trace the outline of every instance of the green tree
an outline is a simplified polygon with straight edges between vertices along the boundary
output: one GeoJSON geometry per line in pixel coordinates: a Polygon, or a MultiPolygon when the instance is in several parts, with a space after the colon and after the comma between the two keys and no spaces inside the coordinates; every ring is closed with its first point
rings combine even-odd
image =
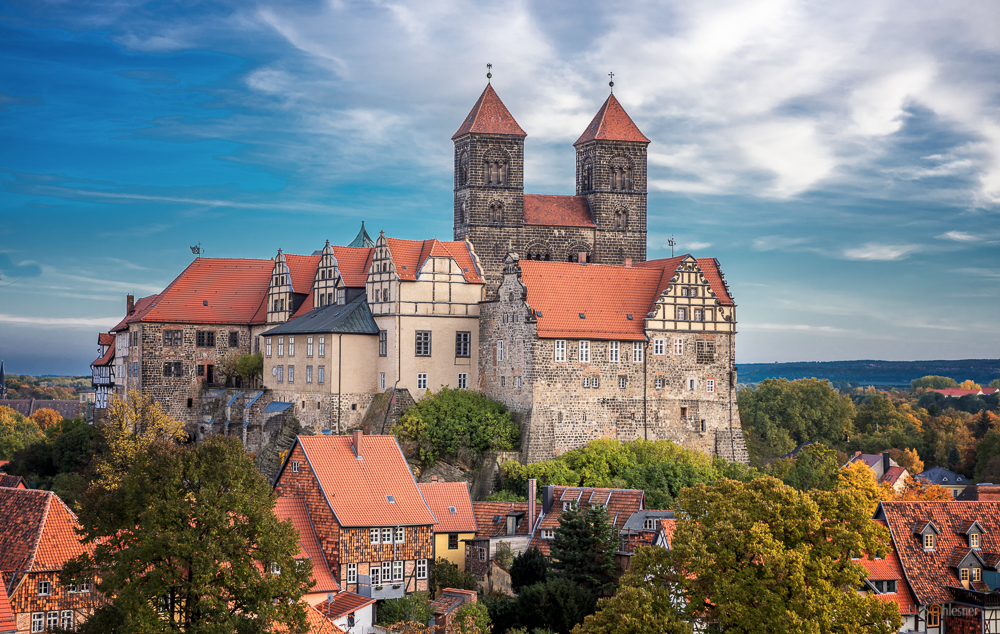
{"type": "Polygon", "coordinates": [[[858,407],[854,425],[856,430],[861,433],[871,433],[884,432],[897,427],[904,427],[912,422],[906,414],[899,411],[892,401],[879,394],[875,394],[869,402],[858,407]]]}
{"type": "Polygon", "coordinates": [[[260,352],[252,354],[242,354],[237,361],[235,372],[248,384],[263,377],[263,354],[260,352]]]}
{"type": "Polygon", "coordinates": [[[975,477],[977,481],[982,481],[982,477],[988,464],[992,459],[1000,454],[1000,430],[993,428],[976,444],[976,462],[975,477]]]}
{"type": "Polygon", "coordinates": [[[953,378],[934,375],[929,375],[921,378],[912,380],[910,386],[911,390],[916,390],[922,388],[938,389],[957,388],[958,384],[953,378]]]}
{"type": "Polygon", "coordinates": [[[385,600],[378,606],[377,615],[377,623],[384,626],[399,623],[413,622],[426,625],[434,614],[429,595],[423,592],[415,592],[396,599],[385,600]]]}
{"type": "Polygon", "coordinates": [[[467,603],[463,605],[456,611],[453,624],[455,634],[488,634],[490,630],[491,620],[487,607],[481,603],[467,603]]]}
{"type": "Polygon", "coordinates": [[[768,473],[780,479],[787,485],[801,491],[816,489],[830,490],[836,485],[840,465],[835,452],[820,443],[815,443],[805,447],[796,455],[787,459],[777,461],[768,467],[768,473]]]}
{"type": "Polygon", "coordinates": [[[739,634],[866,632],[890,634],[902,625],[897,606],[871,595],[862,597],[856,591],[865,575],[865,569],[850,557],[853,552],[883,557],[890,545],[888,530],[871,521],[870,501],[864,494],[847,488],[825,491],[799,492],[773,478],[759,478],[746,483],[724,480],[683,490],[679,499],[688,519],[678,523],[670,546],[668,585],[683,599],[685,619],[707,622],[723,631],[739,634]]]}
{"type": "Polygon", "coordinates": [[[614,553],[617,545],[613,528],[604,505],[594,505],[583,509],[574,504],[559,516],[559,526],[555,529],[550,551],[553,559],[553,575],[565,578],[582,587],[595,591],[607,589],[614,585],[614,553]]]}
{"type": "Polygon", "coordinates": [[[989,388],[1000,388],[1000,378],[996,378],[998,379],[993,379],[988,385],[989,388]]]}
{"type": "Polygon", "coordinates": [[[446,559],[439,557],[432,563],[429,578],[429,588],[434,595],[446,588],[466,589],[475,590],[478,586],[474,575],[469,571],[461,571],[456,564],[450,562],[446,559]]]}
{"type": "Polygon", "coordinates": [[[567,634],[588,615],[594,612],[596,600],[593,592],[576,584],[568,578],[555,578],[523,588],[517,598],[517,609],[522,626],[534,628],[541,627],[549,629],[560,634],[567,634]]]}
{"type": "MultiPolygon", "coordinates": [[[[97,589],[110,599],[113,607],[105,615],[114,625],[114,631],[129,633],[187,632],[198,633],[269,631],[273,623],[282,623],[292,632],[306,632],[306,615],[299,600],[309,586],[311,565],[298,566],[293,556],[299,551],[299,536],[290,522],[279,522],[274,513],[275,497],[267,481],[254,470],[253,463],[237,439],[216,437],[188,448],[161,441],[151,444],[133,457],[131,469],[108,487],[95,483],[84,497],[79,515],[83,543],[93,545],[93,554],[84,554],[68,563],[61,579],[65,585],[95,576],[97,589]]],[[[89,621],[80,628],[85,632],[104,632],[108,625],[99,619],[92,627],[89,621]]]]}
{"type": "Polygon", "coordinates": [[[131,470],[144,451],[158,441],[167,440],[179,440],[186,437],[183,424],[167,415],[158,402],[148,395],[132,390],[122,399],[113,393],[102,430],[105,447],[105,453],[96,465],[97,478],[101,487],[108,489],[114,488],[131,470]]]}
{"type": "Polygon", "coordinates": [[[43,435],[37,424],[9,407],[0,406],[0,460],[10,460],[16,452],[30,445],[43,439],[43,435]]]}
{"type": "Polygon", "coordinates": [[[549,561],[535,546],[522,552],[514,558],[510,571],[512,589],[515,593],[519,593],[521,588],[543,582],[547,580],[549,569],[549,561]]]}
{"type": "Polygon", "coordinates": [[[597,613],[586,617],[583,623],[574,628],[573,634],[687,634],[693,631],[690,624],[685,621],[670,590],[672,573],[669,550],[660,548],[645,546],[637,549],[631,560],[629,571],[622,577],[620,586],[613,597],[600,599],[597,604],[597,613]]]}

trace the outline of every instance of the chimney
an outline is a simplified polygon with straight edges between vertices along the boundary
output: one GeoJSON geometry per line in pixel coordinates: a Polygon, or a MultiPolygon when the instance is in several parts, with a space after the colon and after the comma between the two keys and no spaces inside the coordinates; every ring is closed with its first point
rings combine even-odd
{"type": "Polygon", "coordinates": [[[624,266],[627,268],[631,268],[632,266],[632,259],[630,258],[625,258],[624,262],[624,266]]]}
{"type": "Polygon", "coordinates": [[[889,452],[882,452],[883,471],[883,475],[889,471],[890,465],[890,456],[889,452]]]}
{"type": "Polygon", "coordinates": [[[527,530],[529,535],[532,534],[536,517],[536,498],[537,480],[532,478],[528,480],[528,525],[527,530]]]}
{"type": "Polygon", "coordinates": [[[430,482],[433,483],[437,483],[438,481],[438,476],[436,475],[431,475],[430,482]]]}
{"type": "Polygon", "coordinates": [[[126,299],[127,307],[127,315],[131,315],[135,312],[135,308],[134,295],[128,294],[126,299]]]}
{"type": "Polygon", "coordinates": [[[554,492],[554,488],[551,484],[546,486],[542,487],[542,510],[545,515],[548,515],[551,511],[553,503],[554,492]]]}
{"type": "Polygon", "coordinates": [[[353,436],[352,443],[352,447],[357,459],[363,459],[362,449],[363,449],[363,430],[354,430],[352,436],[353,436]]]}
{"type": "Polygon", "coordinates": [[[587,260],[587,253],[585,252],[579,252],[578,255],[578,262],[581,264],[586,264],[587,260]]]}

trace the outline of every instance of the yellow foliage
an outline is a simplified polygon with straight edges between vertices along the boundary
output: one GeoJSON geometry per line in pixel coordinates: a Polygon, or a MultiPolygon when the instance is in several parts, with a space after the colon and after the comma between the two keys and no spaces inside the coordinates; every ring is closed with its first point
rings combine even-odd
{"type": "Polygon", "coordinates": [[[130,391],[124,400],[113,394],[103,429],[107,450],[97,465],[98,485],[108,489],[116,489],[124,474],[131,469],[139,455],[155,442],[160,441],[179,440],[185,437],[184,424],[168,416],[157,401],[137,391],[130,391]]]}
{"type": "Polygon", "coordinates": [[[16,424],[23,421],[24,417],[12,408],[7,406],[0,406],[0,431],[9,432],[14,430],[16,424]]]}
{"type": "Polygon", "coordinates": [[[938,485],[932,485],[921,479],[915,478],[910,478],[907,482],[906,488],[898,495],[896,499],[902,501],[953,501],[953,495],[949,489],[938,485]]]}
{"type": "Polygon", "coordinates": [[[964,390],[981,390],[982,388],[980,385],[971,380],[967,380],[962,382],[959,387],[964,390]]]}
{"type": "Polygon", "coordinates": [[[891,449],[889,452],[891,459],[895,460],[897,464],[907,469],[910,475],[915,475],[923,472],[924,468],[924,463],[915,449],[891,449]]]}
{"type": "Polygon", "coordinates": [[[854,490],[860,493],[869,500],[872,512],[876,509],[879,501],[895,499],[896,495],[894,490],[888,484],[876,482],[875,475],[871,468],[861,461],[856,461],[840,469],[838,475],[838,483],[835,489],[846,490],[854,490]]]}
{"type": "Polygon", "coordinates": [[[43,431],[49,427],[58,424],[63,418],[61,414],[55,410],[48,408],[38,408],[30,417],[38,426],[43,431]]]}

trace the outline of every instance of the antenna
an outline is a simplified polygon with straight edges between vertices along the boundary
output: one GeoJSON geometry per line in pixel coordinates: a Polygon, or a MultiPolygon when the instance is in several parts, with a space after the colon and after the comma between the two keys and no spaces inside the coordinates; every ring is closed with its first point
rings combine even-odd
{"type": "Polygon", "coordinates": [[[204,252],[204,250],[200,242],[197,245],[189,247],[191,250],[192,254],[200,257],[204,252]]]}
{"type": "Polygon", "coordinates": [[[672,235],[671,236],[668,240],[668,244],[671,248],[671,257],[674,257],[674,248],[677,244],[672,235]]]}

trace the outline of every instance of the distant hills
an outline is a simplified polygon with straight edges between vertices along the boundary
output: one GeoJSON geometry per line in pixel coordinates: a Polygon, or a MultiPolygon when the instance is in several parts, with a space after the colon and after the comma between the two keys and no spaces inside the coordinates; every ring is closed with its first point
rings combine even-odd
{"type": "Polygon", "coordinates": [[[967,359],[961,360],[905,361],[856,360],[852,361],[776,363],[738,363],[738,383],[756,383],[766,378],[785,378],[791,380],[802,378],[816,378],[834,381],[856,381],[863,386],[908,387],[911,380],[929,375],[949,376],[959,382],[970,379],[984,386],[994,379],[1000,378],[1000,359],[967,359]]]}

